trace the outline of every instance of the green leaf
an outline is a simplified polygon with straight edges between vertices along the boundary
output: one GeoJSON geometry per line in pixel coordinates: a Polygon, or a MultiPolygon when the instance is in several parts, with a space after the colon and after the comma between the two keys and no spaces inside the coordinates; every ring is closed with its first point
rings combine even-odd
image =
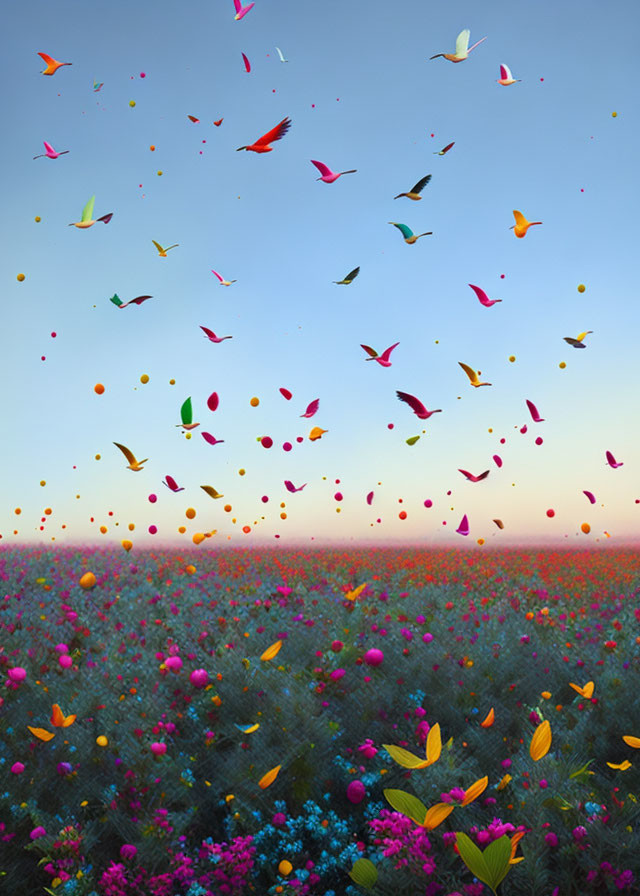
{"type": "Polygon", "coordinates": [[[489,885],[495,890],[507,874],[509,870],[509,863],[511,852],[511,842],[508,836],[504,835],[488,845],[483,853],[483,857],[491,875],[491,879],[489,885]]]}
{"type": "Polygon", "coordinates": [[[412,446],[420,439],[420,435],[417,435],[406,439],[406,444],[410,446],[412,446]]]}
{"type": "Polygon", "coordinates": [[[578,778],[581,776],[586,776],[595,774],[593,773],[595,772],[589,771],[589,766],[596,760],[591,759],[581,768],[575,771],[568,776],[571,778],[578,778]]]}
{"type": "Polygon", "coordinates": [[[81,223],[86,222],[92,220],[93,212],[94,210],[95,194],[86,204],[82,212],[81,223]]]}
{"type": "Polygon", "coordinates": [[[418,798],[411,794],[401,790],[393,789],[385,789],[383,793],[386,799],[393,808],[398,812],[408,817],[418,825],[422,825],[425,819],[427,812],[427,808],[418,798]]]}
{"type": "Polygon", "coordinates": [[[193,421],[193,413],[191,399],[190,397],[185,400],[180,410],[182,423],[185,425],[190,425],[193,421]]]}
{"type": "Polygon", "coordinates": [[[355,883],[370,890],[377,882],[378,874],[376,867],[369,859],[361,858],[356,860],[349,874],[351,878],[355,883]]]}
{"type": "Polygon", "coordinates": [[[404,768],[417,769],[417,768],[426,767],[426,759],[421,759],[410,752],[398,746],[387,744],[383,744],[384,749],[388,752],[392,759],[404,768]]]}
{"type": "Polygon", "coordinates": [[[456,843],[460,856],[473,875],[483,882],[490,886],[491,875],[481,851],[464,832],[456,832],[456,843]]]}

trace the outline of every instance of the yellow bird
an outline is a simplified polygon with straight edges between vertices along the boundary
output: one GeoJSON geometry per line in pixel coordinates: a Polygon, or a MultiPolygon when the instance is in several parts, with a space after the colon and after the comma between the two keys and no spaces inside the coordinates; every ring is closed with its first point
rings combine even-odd
{"type": "Polygon", "coordinates": [[[583,341],[586,336],[594,331],[584,331],[574,338],[570,337],[563,337],[564,341],[570,345],[575,348],[584,348],[586,347],[583,341]]]}
{"type": "Polygon", "coordinates": [[[513,229],[516,237],[523,238],[531,226],[542,224],[544,222],[529,222],[519,210],[513,210],[513,214],[516,222],[517,223],[508,229],[513,229]]]}
{"type": "Polygon", "coordinates": [[[147,462],[148,458],[138,462],[132,452],[126,447],[118,443],[112,443],[120,449],[129,463],[127,468],[132,471],[137,472],[143,469],[143,464],[147,462]]]}
{"type": "Polygon", "coordinates": [[[171,249],[179,246],[179,244],[175,244],[164,249],[159,243],[152,239],[152,242],[158,251],[160,257],[167,258],[167,252],[171,249]]]}
{"type": "Polygon", "coordinates": [[[474,387],[486,386],[490,386],[493,384],[486,382],[480,382],[479,377],[482,371],[475,371],[463,362],[458,362],[461,367],[467,375],[470,381],[470,384],[474,387]]]}
{"type": "Polygon", "coordinates": [[[215,499],[224,497],[223,495],[217,492],[217,490],[213,487],[208,485],[205,485],[200,488],[205,491],[211,498],[215,499]]]}
{"type": "Polygon", "coordinates": [[[408,192],[399,194],[393,198],[395,199],[405,197],[415,201],[421,200],[423,198],[419,195],[425,186],[430,182],[432,175],[429,174],[416,183],[408,192]]]}

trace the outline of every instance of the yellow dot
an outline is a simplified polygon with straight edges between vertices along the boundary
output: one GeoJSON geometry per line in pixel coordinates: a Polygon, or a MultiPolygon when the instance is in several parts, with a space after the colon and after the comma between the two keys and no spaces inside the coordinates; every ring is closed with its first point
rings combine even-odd
{"type": "Polygon", "coordinates": [[[149,376],[146,374],[144,374],[140,376],[140,382],[143,384],[145,384],[149,382],[149,376]]]}
{"type": "Polygon", "coordinates": [[[19,273],[17,276],[17,280],[20,282],[24,281],[25,279],[25,274],[23,273],[19,273]]]}
{"type": "Polygon", "coordinates": [[[175,385],[176,380],[172,378],[169,382],[170,385],[175,385]]]}
{"type": "Polygon", "coordinates": [[[162,170],[158,170],[157,174],[158,176],[162,176],[163,172],[162,170]]]}
{"type": "Polygon", "coordinates": [[[282,860],[278,866],[278,871],[284,876],[290,874],[293,869],[292,864],[287,860],[282,860]]]}
{"type": "Polygon", "coordinates": [[[195,509],[190,507],[186,510],[185,515],[190,520],[195,518],[196,514],[196,513],[195,509]]]}
{"type": "Polygon", "coordinates": [[[246,472],[247,471],[243,468],[239,469],[238,473],[240,476],[244,476],[246,472]]]}
{"type": "Polygon", "coordinates": [[[189,440],[193,437],[192,436],[191,432],[186,432],[185,435],[185,439],[189,440]]]}
{"type": "Polygon", "coordinates": [[[559,367],[560,369],[564,369],[566,368],[566,364],[564,361],[559,363],[559,367]]]}
{"type": "Polygon", "coordinates": [[[287,516],[286,512],[281,512],[280,514],[280,518],[284,520],[285,518],[286,520],[287,516]]]}
{"type": "Polygon", "coordinates": [[[41,480],[39,485],[44,487],[46,485],[46,481],[45,480],[41,480]]]}
{"type": "Polygon", "coordinates": [[[196,567],[191,564],[190,564],[185,567],[185,572],[189,575],[193,575],[196,571],[196,567]]]}
{"type": "Polygon", "coordinates": [[[584,293],[586,289],[586,286],[583,284],[579,284],[577,288],[578,292],[580,293],[584,293]]]}
{"type": "Polygon", "coordinates": [[[101,455],[100,454],[96,454],[95,456],[95,460],[97,461],[101,459],[101,455]]]}
{"type": "Polygon", "coordinates": [[[108,740],[106,736],[102,735],[101,735],[96,738],[96,742],[98,746],[104,747],[108,745],[108,740]]]}
{"type": "Polygon", "coordinates": [[[515,363],[516,357],[514,355],[510,355],[508,360],[513,363],[514,361],[515,363]]]}
{"type": "Polygon", "coordinates": [[[36,215],[34,219],[36,223],[40,223],[41,221],[41,217],[36,215]]]}
{"type": "Polygon", "coordinates": [[[21,513],[21,509],[22,508],[19,507],[15,508],[14,512],[16,515],[20,515],[21,513]]]}
{"type": "Polygon", "coordinates": [[[252,397],[250,401],[250,405],[253,407],[257,407],[259,404],[259,400],[256,396],[252,397]]]}
{"type": "Polygon", "coordinates": [[[130,531],[134,531],[135,527],[135,524],[131,523],[129,523],[128,526],[128,530],[130,531]]]}
{"type": "Polygon", "coordinates": [[[341,512],[341,508],[337,507],[339,508],[336,508],[336,513],[340,513],[341,512]]]}
{"type": "Polygon", "coordinates": [[[104,393],[105,389],[104,385],[100,383],[97,383],[94,387],[94,392],[99,395],[101,395],[104,393]]]}
{"type": "Polygon", "coordinates": [[[493,431],[492,427],[491,429],[490,427],[488,430],[488,433],[492,433],[493,431]]]}
{"type": "Polygon", "coordinates": [[[132,108],[135,107],[136,104],[134,100],[130,100],[129,102],[129,106],[132,108]]]}
{"type": "Polygon", "coordinates": [[[195,533],[192,537],[192,539],[193,543],[197,545],[201,543],[204,539],[205,537],[203,533],[195,533]]]}
{"type": "Polygon", "coordinates": [[[612,117],[615,118],[617,117],[617,112],[615,111],[613,112],[612,113],[612,117]]]}
{"type": "Polygon", "coordinates": [[[103,524],[101,527],[100,525],[100,531],[102,534],[106,534],[107,530],[107,526],[106,528],[103,524]]]}

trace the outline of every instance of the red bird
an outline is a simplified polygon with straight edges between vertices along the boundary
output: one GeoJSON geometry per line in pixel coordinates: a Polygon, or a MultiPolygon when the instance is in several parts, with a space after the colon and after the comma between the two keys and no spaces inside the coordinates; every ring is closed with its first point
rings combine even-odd
{"type": "Polygon", "coordinates": [[[251,145],[240,147],[237,151],[245,150],[259,153],[263,153],[272,151],[271,143],[281,139],[286,134],[290,127],[291,123],[290,118],[285,118],[275,127],[257,140],[251,145]]]}
{"type": "Polygon", "coordinates": [[[398,399],[408,404],[419,419],[426,420],[433,414],[436,413],[441,412],[441,409],[437,409],[429,412],[423,403],[413,395],[399,391],[395,391],[398,399]]]}
{"type": "Polygon", "coordinates": [[[490,471],[488,470],[478,475],[474,475],[467,471],[462,469],[457,470],[462,473],[468,481],[476,483],[483,480],[488,477],[490,471]]]}

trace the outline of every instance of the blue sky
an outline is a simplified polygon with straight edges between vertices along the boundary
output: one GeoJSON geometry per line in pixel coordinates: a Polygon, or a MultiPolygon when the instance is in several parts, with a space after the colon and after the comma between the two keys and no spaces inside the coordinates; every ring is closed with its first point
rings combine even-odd
{"type": "Polygon", "coordinates": [[[11,41],[4,56],[3,206],[2,376],[5,425],[0,512],[1,542],[120,540],[133,521],[135,544],[153,544],[216,529],[219,543],[339,539],[497,545],[535,539],[591,545],[610,532],[612,544],[633,536],[640,507],[635,504],[637,301],[636,171],[638,62],[632,53],[615,55],[639,18],[636,4],[453,2],[448,4],[262,0],[238,23],[232,1],[93,5],[65,1],[13,6],[4,15],[11,41]],[[236,153],[287,116],[292,129],[268,154],[236,153]],[[452,50],[463,27],[483,43],[460,65],[428,57],[452,50]],[[443,411],[423,425],[394,395],[398,388],[443,411]],[[84,231],[69,227],[93,193],[97,216],[113,212],[113,220],[84,231]],[[175,425],[188,395],[201,426],[188,441],[175,425]],[[319,182],[309,159],[320,159],[336,170],[358,169],[330,186],[319,182]],[[360,342],[382,350],[398,340],[389,370],[366,361],[360,342]],[[140,474],[127,470],[114,440],[151,459],[140,474]],[[519,241],[510,230],[514,208],[542,223],[519,241]],[[420,202],[392,198],[428,173],[433,174],[420,202]],[[409,247],[389,220],[434,233],[409,247]],[[74,64],[44,78],[38,50],[74,64]],[[481,370],[493,386],[473,390],[457,361],[481,370]],[[153,300],[119,311],[108,300],[116,292],[124,300],[151,293],[153,300]],[[503,62],[523,81],[505,89],[496,83],[503,62]],[[44,139],[69,155],[33,161],[44,139]],[[214,346],[201,337],[200,324],[234,338],[214,346]],[[468,283],[503,301],[489,309],[480,306],[468,283]],[[591,329],[585,350],[574,350],[561,339],[591,329]],[[348,288],[332,284],[358,264],[362,272],[348,288]],[[186,489],[174,496],[161,483],[168,472],[186,489]],[[524,403],[534,400],[546,422],[534,424],[524,403]],[[210,483],[226,496],[214,503],[198,486],[210,483]],[[461,467],[490,477],[472,485],[457,470],[461,467]],[[299,416],[314,397],[321,408],[311,421],[299,416]],[[454,532],[466,512],[472,530],[466,540],[454,532]],[[150,240],[179,247],[160,259],[150,240]],[[625,465],[614,471],[604,464],[607,448],[625,465]],[[285,478],[307,487],[293,496],[282,486],[285,478]],[[319,442],[306,438],[315,424],[328,431],[319,442]],[[216,390],[221,407],[211,414],[205,400],[216,390]],[[220,288],[210,269],[238,282],[220,288]],[[213,447],[204,443],[202,429],[225,441],[213,447]],[[432,154],[453,140],[456,146],[443,158],[432,154]],[[263,434],[274,438],[270,451],[255,440],[263,434]],[[591,507],[581,490],[597,495],[591,507]]]}

